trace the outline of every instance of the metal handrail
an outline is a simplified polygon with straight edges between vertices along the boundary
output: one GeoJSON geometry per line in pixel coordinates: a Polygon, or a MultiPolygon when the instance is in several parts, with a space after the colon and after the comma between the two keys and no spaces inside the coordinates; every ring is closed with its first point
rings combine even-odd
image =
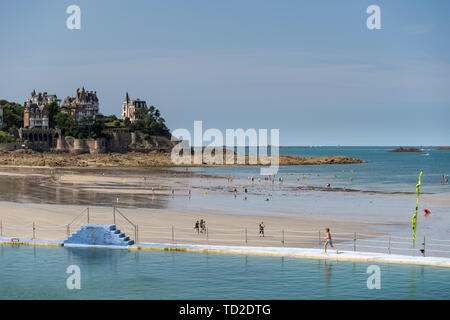
{"type": "Polygon", "coordinates": [[[70,226],[81,217],[85,215],[87,212],[87,220],[89,224],[89,207],[88,207],[85,209],[79,214],[69,223],[66,225],[67,231],[67,236],[70,236],[70,226]]]}
{"type": "Polygon", "coordinates": [[[67,226],[73,225],[72,224],[82,216],[83,216],[88,209],[89,208],[86,208],[69,223],[68,222],[67,226]]]}
{"type": "Polygon", "coordinates": [[[120,210],[115,207],[113,207],[114,224],[116,224],[116,218],[115,220],[116,211],[122,217],[134,228],[135,237],[135,241],[137,244],[138,240],[138,225],[133,223],[133,222],[126,217],[120,210]]]}

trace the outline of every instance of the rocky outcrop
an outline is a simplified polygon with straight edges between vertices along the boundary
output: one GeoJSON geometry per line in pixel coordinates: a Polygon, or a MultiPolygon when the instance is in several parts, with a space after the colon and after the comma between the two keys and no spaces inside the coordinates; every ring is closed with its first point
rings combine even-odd
{"type": "Polygon", "coordinates": [[[389,152],[423,152],[423,151],[417,148],[411,147],[400,147],[398,148],[393,150],[389,150],[389,152]]]}
{"type": "Polygon", "coordinates": [[[366,161],[359,159],[353,158],[346,156],[337,156],[315,157],[305,157],[286,155],[280,155],[280,165],[311,165],[334,164],[349,164],[362,163],[366,163],[366,161]]]}
{"type": "MultiPolygon", "coordinates": [[[[107,153],[85,153],[49,152],[39,152],[23,149],[14,151],[0,151],[0,165],[17,166],[35,166],[58,167],[171,167],[175,166],[172,161],[170,152],[160,151],[155,150],[147,152],[107,153]]],[[[289,155],[279,155],[279,165],[314,165],[337,164],[344,164],[365,163],[364,160],[341,156],[313,157],[312,158],[289,155]]],[[[182,166],[218,166],[227,165],[225,160],[222,164],[217,164],[206,162],[196,165],[192,155],[192,160],[190,165],[179,165],[182,166]]],[[[257,161],[256,165],[265,165],[270,164],[269,159],[260,157],[257,161]]],[[[240,164],[236,161],[229,166],[238,165],[255,165],[249,162],[249,157],[246,155],[244,164],[240,164]]]]}

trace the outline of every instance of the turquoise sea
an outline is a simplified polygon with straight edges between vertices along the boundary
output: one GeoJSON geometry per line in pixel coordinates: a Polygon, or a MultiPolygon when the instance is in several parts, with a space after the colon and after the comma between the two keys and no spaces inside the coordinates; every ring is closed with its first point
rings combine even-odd
{"type": "MultiPolygon", "coordinates": [[[[343,187],[359,190],[389,192],[409,192],[414,193],[420,171],[423,170],[421,190],[425,193],[439,193],[450,192],[450,184],[440,184],[443,180],[442,175],[450,175],[450,150],[438,150],[433,147],[416,147],[423,150],[419,153],[413,152],[404,152],[398,153],[389,151],[397,148],[390,146],[343,146],[341,147],[280,147],[279,154],[297,155],[307,157],[338,156],[347,156],[367,161],[367,163],[359,164],[327,165],[292,166],[280,166],[277,176],[297,185],[309,185],[323,187],[328,183],[333,187],[343,187]],[[307,179],[303,179],[303,174],[312,175],[307,179]]],[[[239,167],[225,167],[201,168],[196,170],[238,178],[258,177],[260,168],[247,166],[239,167]]]]}
{"type": "Polygon", "coordinates": [[[277,257],[253,256],[225,254],[145,251],[131,251],[118,249],[42,247],[0,245],[0,299],[450,299],[450,284],[449,269],[436,267],[395,264],[377,264],[381,269],[380,289],[367,289],[367,267],[375,263],[353,262],[277,257]],[[81,278],[81,290],[67,290],[66,281],[70,274],[66,274],[66,268],[71,265],[80,266],[81,278]]]}

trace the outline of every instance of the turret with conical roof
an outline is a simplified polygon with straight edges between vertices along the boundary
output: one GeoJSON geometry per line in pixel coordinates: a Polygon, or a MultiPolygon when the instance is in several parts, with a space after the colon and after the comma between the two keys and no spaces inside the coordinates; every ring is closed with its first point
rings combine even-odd
{"type": "Polygon", "coordinates": [[[127,117],[131,122],[133,122],[137,119],[136,110],[147,106],[146,101],[138,99],[134,100],[132,100],[129,96],[128,92],[126,92],[125,98],[122,104],[122,118],[124,121],[127,117]]]}

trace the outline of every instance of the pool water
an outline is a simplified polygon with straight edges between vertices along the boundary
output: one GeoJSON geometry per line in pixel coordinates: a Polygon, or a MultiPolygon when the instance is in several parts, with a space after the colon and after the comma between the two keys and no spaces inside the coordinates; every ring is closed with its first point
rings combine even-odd
{"type": "Polygon", "coordinates": [[[46,247],[0,245],[0,299],[450,299],[450,268],[396,264],[378,264],[381,271],[381,289],[367,289],[367,280],[370,275],[366,273],[367,267],[375,263],[339,261],[247,255],[157,251],[133,251],[117,249],[46,247]],[[69,276],[65,271],[70,264],[80,266],[81,276],[81,290],[69,290],[66,286],[66,281],[69,276]]]}

